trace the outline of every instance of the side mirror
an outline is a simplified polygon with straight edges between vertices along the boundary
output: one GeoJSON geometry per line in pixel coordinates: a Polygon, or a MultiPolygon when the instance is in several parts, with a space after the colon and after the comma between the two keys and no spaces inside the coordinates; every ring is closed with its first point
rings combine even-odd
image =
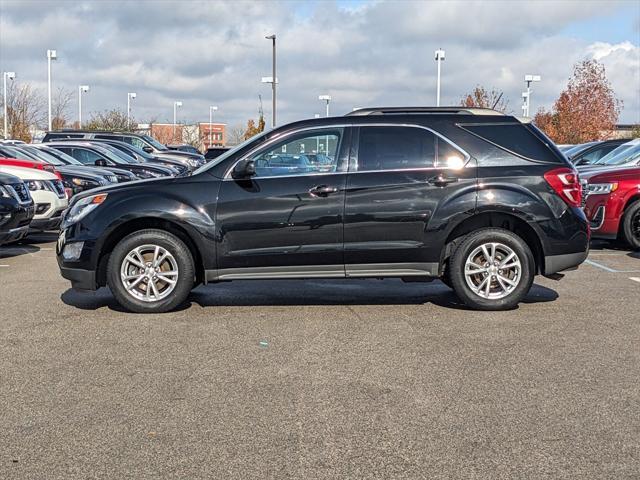
{"type": "Polygon", "coordinates": [[[103,159],[98,159],[95,161],[95,165],[101,167],[105,167],[107,166],[107,162],[103,159]]]}
{"type": "Polygon", "coordinates": [[[233,169],[232,174],[233,178],[247,178],[256,175],[255,162],[249,159],[243,159],[237,163],[233,169]]]}
{"type": "Polygon", "coordinates": [[[144,147],[143,145],[143,151],[147,152],[148,153],[153,153],[153,148],[149,146],[145,145],[144,147]]]}

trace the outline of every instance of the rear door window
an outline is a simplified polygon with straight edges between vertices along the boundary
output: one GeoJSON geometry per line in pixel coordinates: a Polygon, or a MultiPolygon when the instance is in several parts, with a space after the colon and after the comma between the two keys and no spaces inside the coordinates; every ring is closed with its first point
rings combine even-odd
{"type": "Polygon", "coordinates": [[[464,164],[465,155],[450,144],[430,131],[420,127],[392,126],[373,126],[360,128],[358,147],[358,159],[357,172],[368,171],[411,170],[439,167],[452,167],[459,168],[464,164]]]}

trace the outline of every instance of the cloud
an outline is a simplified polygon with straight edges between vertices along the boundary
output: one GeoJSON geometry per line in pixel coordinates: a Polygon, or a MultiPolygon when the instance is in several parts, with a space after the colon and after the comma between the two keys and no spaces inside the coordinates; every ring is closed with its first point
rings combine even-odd
{"type": "Polygon", "coordinates": [[[218,118],[234,125],[258,114],[258,94],[263,96],[267,117],[269,113],[270,88],[259,79],[271,74],[271,44],[263,37],[276,31],[278,37],[279,117],[282,122],[308,117],[324,109],[317,95],[327,92],[333,96],[331,111],[336,114],[346,113],[355,106],[380,105],[427,105],[435,102],[435,64],[432,51],[442,46],[448,54],[443,66],[442,99],[453,104],[478,84],[503,90],[514,112],[519,114],[524,73],[542,74],[543,81],[533,87],[532,107],[550,106],[568,81],[574,63],[590,56],[603,62],[616,94],[624,101],[623,122],[638,122],[640,117],[638,31],[630,32],[628,42],[612,43],[605,36],[595,43],[564,34],[567,28],[629,4],[597,1],[581,3],[579,9],[573,1],[540,2],[482,1],[412,2],[382,1],[344,5],[334,2],[161,0],[157,1],[0,1],[0,69],[18,71],[18,81],[29,82],[44,91],[46,87],[46,49],[57,48],[59,59],[54,65],[54,86],[76,90],[78,84],[91,84],[91,92],[83,98],[84,108],[92,111],[126,106],[126,91],[137,92],[133,113],[137,119],[171,120],[173,100],[183,100],[182,117],[188,121],[206,121],[210,104],[219,105],[218,118]]]}

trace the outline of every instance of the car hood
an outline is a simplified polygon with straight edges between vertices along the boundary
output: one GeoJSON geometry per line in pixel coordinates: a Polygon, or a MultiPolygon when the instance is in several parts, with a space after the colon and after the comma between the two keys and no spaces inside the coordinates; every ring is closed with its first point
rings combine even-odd
{"type": "Polygon", "coordinates": [[[8,174],[4,173],[0,173],[0,185],[5,185],[10,184],[8,185],[19,183],[22,181],[20,178],[13,175],[8,174]]]}
{"type": "Polygon", "coordinates": [[[640,180],[640,167],[636,166],[630,167],[617,167],[601,168],[582,173],[580,174],[580,178],[586,180],[590,183],[604,183],[623,180],[636,179],[640,180]]]}
{"type": "Polygon", "coordinates": [[[106,172],[103,174],[84,167],[72,166],[59,166],[61,167],[56,167],[59,172],[64,175],[71,175],[80,178],[95,180],[104,180],[105,175],[113,175],[106,172]]]}
{"type": "Polygon", "coordinates": [[[23,180],[58,180],[58,177],[52,173],[34,168],[30,168],[10,166],[0,165],[0,173],[3,173],[13,175],[23,180]]]}
{"type": "Polygon", "coordinates": [[[147,184],[152,184],[155,186],[162,183],[164,184],[174,182],[178,179],[171,177],[158,177],[160,178],[144,179],[121,183],[113,184],[92,189],[88,191],[78,194],[73,197],[73,203],[85,197],[103,193],[119,193],[132,190],[139,191],[147,186],[147,184]]]}

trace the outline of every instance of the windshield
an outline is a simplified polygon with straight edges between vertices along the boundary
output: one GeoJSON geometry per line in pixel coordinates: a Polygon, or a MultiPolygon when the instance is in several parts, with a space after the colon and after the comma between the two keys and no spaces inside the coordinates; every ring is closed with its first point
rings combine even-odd
{"type": "Polygon", "coordinates": [[[107,144],[100,144],[99,146],[104,149],[108,151],[115,156],[122,160],[120,163],[137,163],[132,157],[121,151],[115,147],[111,145],[107,144]]]}
{"type": "Polygon", "coordinates": [[[270,131],[266,131],[259,134],[248,139],[234,147],[229,150],[210,162],[203,165],[193,172],[193,174],[197,174],[203,172],[216,165],[217,165],[231,156],[253,143],[251,142],[261,143],[269,132],[270,131]]]}
{"type": "Polygon", "coordinates": [[[626,162],[625,161],[626,157],[632,154],[632,150],[640,146],[640,142],[634,140],[634,141],[629,142],[621,145],[610,152],[594,163],[600,165],[618,165],[626,162]]]}
{"type": "Polygon", "coordinates": [[[73,157],[63,152],[52,147],[38,147],[44,150],[44,148],[49,155],[58,159],[64,164],[71,165],[85,165],[73,157]]]}
{"type": "Polygon", "coordinates": [[[4,155],[6,155],[12,158],[23,160],[27,160],[31,161],[32,160],[37,159],[37,157],[17,148],[12,147],[4,145],[2,145],[1,149],[4,155]]]}
{"type": "Polygon", "coordinates": [[[118,156],[114,154],[108,149],[101,145],[99,146],[94,144],[90,146],[95,149],[99,154],[105,157],[109,160],[119,165],[125,165],[131,163],[122,159],[118,156]]]}
{"type": "Polygon", "coordinates": [[[33,154],[41,160],[52,165],[60,166],[64,166],[66,164],[54,156],[35,147],[23,147],[27,152],[33,154]]]}
{"type": "Polygon", "coordinates": [[[563,153],[567,156],[573,156],[598,142],[589,142],[582,144],[576,145],[568,149],[563,151],[563,153]]]}
{"type": "Polygon", "coordinates": [[[159,150],[164,151],[168,150],[168,148],[164,145],[158,142],[158,141],[151,137],[147,135],[142,135],[143,139],[154,147],[159,150]]]}
{"type": "Polygon", "coordinates": [[[640,155],[640,143],[637,143],[633,145],[624,144],[627,145],[623,150],[619,151],[616,155],[610,156],[613,152],[614,153],[620,149],[619,147],[603,157],[597,164],[600,165],[621,165],[632,162],[637,159],[640,155]]]}

